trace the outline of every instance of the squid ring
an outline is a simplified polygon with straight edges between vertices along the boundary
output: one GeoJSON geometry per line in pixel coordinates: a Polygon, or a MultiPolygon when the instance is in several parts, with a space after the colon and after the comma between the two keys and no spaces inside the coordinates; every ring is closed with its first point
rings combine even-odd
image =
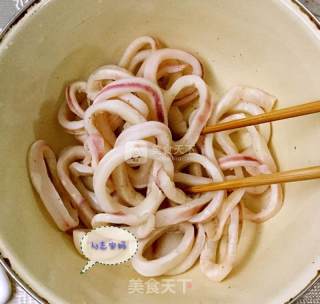
{"type": "Polygon", "coordinates": [[[154,241],[160,237],[169,230],[174,229],[171,227],[166,227],[155,231],[147,238],[141,241],[139,245],[137,254],[133,257],[132,261],[132,265],[135,270],[139,273],[145,276],[150,277],[155,276],[159,276],[169,271],[181,263],[189,253],[191,251],[194,240],[194,228],[192,224],[184,223],[177,226],[177,229],[183,233],[183,236],[178,246],[172,251],[166,255],[157,259],[147,260],[143,255],[145,249],[151,245],[154,241]]]}
{"type": "Polygon", "coordinates": [[[57,172],[57,165],[55,155],[49,146],[44,141],[40,140],[34,143],[29,150],[28,161],[31,180],[34,187],[46,208],[60,230],[65,231],[78,226],[79,222],[77,209],[74,209],[69,198],[66,194],[59,180],[57,172]]]}

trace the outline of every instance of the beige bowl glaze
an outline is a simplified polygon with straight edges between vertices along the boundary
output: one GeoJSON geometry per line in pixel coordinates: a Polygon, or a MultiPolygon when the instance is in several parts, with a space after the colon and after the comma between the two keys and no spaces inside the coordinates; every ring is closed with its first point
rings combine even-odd
{"type": "MultiPolygon", "coordinates": [[[[75,251],[70,237],[58,231],[33,190],[29,181],[26,165],[27,150],[35,139],[44,138],[57,152],[71,140],[58,125],[56,115],[66,84],[77,79],[86,79],[90,72],[101,65],[118,61],[121,53],[134,38],[146,34],[158,37],[170,46],[185,49],[199,56],[205,66],[206,78],[218,98],[232,85],[243,84],[263,88],[279,97],[279,107],[284,107],[320,98],[320,32],[304,13],[290,0],[239,1],[229,0],[130,0],[122,1],[100,0],[54,0],[40,2],[6,35],[0,46],[0,147],[1,151],[0,164],[0,251],[9,258],[13,268],[38,294],[51,303],[211,303],[269,303],[284,303],[294,297],[315,277],[320,266],[320,193],[319,180],[290,184],[285,187],[285,205],[278,216],[261,226],[246,224],[237,265],[229,278],[219,285],[209,281],[196,267],[180,277],[194,280],[184,296],[181,292],[158,295],[128,295],[128,279],[140,278],[128,264],[116,267],[98,266],[84,275],[79,274],[85,262],[75,251]]],[[[274,124],[272,144],[282,170],[320,164],[320,125],[319,114],[274,124]]]]}

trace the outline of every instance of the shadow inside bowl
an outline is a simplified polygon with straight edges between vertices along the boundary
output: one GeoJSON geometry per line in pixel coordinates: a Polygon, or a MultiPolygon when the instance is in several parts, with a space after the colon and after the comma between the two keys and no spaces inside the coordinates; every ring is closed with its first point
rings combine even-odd
{"type": "Polygon", "coordinates": [[[238,255],[236,264],[232,271],[225,281],[227,282],[230,279],[238,276],[240,272],[244,270],[250,262],[256,251],[259,245],[260,240],[261,232],[263,228],[263,225],[247,221],[244,221],[242,226],[241,237],[238,250],[238,255]]]}

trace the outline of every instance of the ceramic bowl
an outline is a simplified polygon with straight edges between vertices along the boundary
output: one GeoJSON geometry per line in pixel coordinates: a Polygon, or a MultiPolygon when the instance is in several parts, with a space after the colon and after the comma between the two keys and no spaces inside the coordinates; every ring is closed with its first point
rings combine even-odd
{"type": "MultiPolygon", "coordinates": [[[[153,35],[170,46],[187,50],[198,56],[204,64],[206,79],[217,99],[232,85],[242,84],[261,88],[277,96],[279,108],[318,99],[320,95],[319,75],[320,69],[320,30],[303,9],[290,0],[269,1],[197,0],[128,0],[124,1],[98,0],[43,0],[33,5],[26,15],[5,35],[0,45],[0,202],[0,251],[10,261],[12,269],[41,297],[51,303],[208,303],[261,303],[276,304],[289,302],[315,278],[320,268],[320,202],[320,180],[285,185],[285,201],[283,209],[275,218],[262,225],[245,224],[237,263],[231,275],[222,283],[212,283],[201,273],[198,266],[175,279],[176,293],[152,294],[129,294],[128,285],[135,279],[146,280],[133,271],[130,264],[113,267],[99,265],[84,275],[79,275],[85,261],[75,250],[70,236],[58,231],[33,190],[28,177],[26,157],[29,146],[36,139],[45,139],[57,153],[71,141],[59,126],[56,118],[58,106],[62,102],[64,86],[77,79],[86,79],[92,71],[103,64],[116,63],[126,46],[139,35],[153,35]],[[192,280],[185,292],[179,289],[177,278],[192,280]]],[[[320,164],[320,131],[319,114],[273,123],[272,146],[281,170],[320,164]]]]}

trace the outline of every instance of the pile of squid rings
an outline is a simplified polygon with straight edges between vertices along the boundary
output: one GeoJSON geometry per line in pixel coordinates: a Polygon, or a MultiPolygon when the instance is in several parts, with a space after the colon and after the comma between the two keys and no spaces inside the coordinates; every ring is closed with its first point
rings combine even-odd
{"type": "Polygon", "coordinates": [[[128,229],[139,239],[139,250],[132,260],[132,266],[139,274],[149,277],[180,274],[191,268],[200,259],[200,270],[210,279],[218,282],[227,277],[235,265],[243,220],[261,223],[273,217],[282,207],[282,191],[279,185],[192,194],[183,191],[183,187],[222,181],[277,171],[276,165],[268,147],[272,129],[269,123],[214,134],[202,135],[201,131],[205,126],[239,119],[271,111],[277,99],[262,90],[241,86],[232,87],[217,103],[203,77],[203,68],[197,58],[182,50],[168,48],[152,37],[144,36],[136,39],[127,48],[118,64],[102,66],[93,72],[86,82],[78,81],[66,87],[66,97],[59,110],[58,121],[64,130],[75,137],[79,144],[64,148],[57,158],[48,144],[42,140],[36,141],[29,150],[28,160],[31,180],[45,207],[60,230],[73,232],[75,246],[79,250],[81,237],[91,228],[107,225],[114,225],[128,229]],[[259,201],[258,208],[252,208],[247,200],[259,201]]]}

